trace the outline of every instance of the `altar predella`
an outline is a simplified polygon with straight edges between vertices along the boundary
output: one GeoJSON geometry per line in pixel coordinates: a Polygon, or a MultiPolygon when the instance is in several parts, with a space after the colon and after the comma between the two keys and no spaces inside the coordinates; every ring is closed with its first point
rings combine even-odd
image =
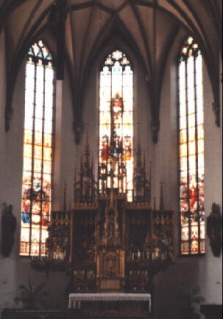
{"type": "Polygon", "coordinates": [[[135,163],[133,173],[133,187],[131,192],[127,191],[126,184],[127,167],[131,149],[130,145],[126,144],[126,137],[119,135],[120,130],[116,129],[122,124],[123,106],[122,98],[117,95],[111,100],[111,127],[110,136],[103,137],[98,168],[97,180],[94,175],[90,149],[87,133],[84,154],[80,163],[79,177],[74,179],[74,201],[72,207],[68,210],[65,203],[64,211],[52,211],[52,219],[49,228],[49,237],[47,241],[48,257],[44,260],[34,259],[32,264],[37,270],[69,270],[70,278],[69,293],[124,293],[128,294],[141,293],[153,295],[153,278],[156,273],[167,268],[174,261],[173,244],[173,212],[164,208],[163,183],[160,183],[160,201],[158,210],[156,206],[155,199],[151,200],[151,172],[146,172],[146,164],[143,158],[140,143],[137,143],[135,154],[135,163]],[[48,266],[51,261],[51,268],[48,266]]]}

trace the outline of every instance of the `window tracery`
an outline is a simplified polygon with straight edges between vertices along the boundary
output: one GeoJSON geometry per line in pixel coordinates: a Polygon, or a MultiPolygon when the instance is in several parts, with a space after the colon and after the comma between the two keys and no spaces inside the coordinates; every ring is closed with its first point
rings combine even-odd
{"type": "Polygon", "coordinates": [[[52,170],[53,142],[53,133],[54,111],[53,107],[54,79],[53,61],[52,56],[44,43],[40,40],[32,45],[28,52],[26,67],[25,94],[25,108],[24,131],[23,160],[22,195],[21,211],[22,210],[21,220],[20,255],[24,256],[37,255],[45,255],[45,242],[48,235],[47,230],[50,218],[51,206],[52,170]]]}
{"type": "Polygon", "coordinates": [[[103,192],[112,187],[122,193],[126,192],[128,200],[132,202],[133,196],[133,72],[131,64],[129,60],[125,54],[119,50],[115,50],[110,54],[107,57],[100,73],[100,95],[99,118],[99,189],[103,192]]]}
{"type": "Polygon", "coordinates": [[[179,131],[179,188],[181,228],[181,255],[205,254],[205,222],[204,199],[204,148],[203,107],[203,94],[202,71],[202,56],[197,43],[190,36],[182,47],[179,59],[178,73],[179,115],[178,119],[179,131]]]}

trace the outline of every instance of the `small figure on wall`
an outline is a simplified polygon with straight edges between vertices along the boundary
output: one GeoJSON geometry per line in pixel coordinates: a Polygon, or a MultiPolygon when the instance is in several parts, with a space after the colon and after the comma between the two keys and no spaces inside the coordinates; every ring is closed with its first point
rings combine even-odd
{"type": "Polygon", "coordinates": [[[7,205],[6,203],[3,203],[2,217],[1,220],[1,251],[3,256],[8,258],[12,250],[14,242],[14,235],[16,228],[16,223],[17,225],[16,219],[12,212],[13,208],[12,204],[7,205]]]}
{"type": "Polygon", "coordinates": [[[222,245],[222,219],[220,211],[219,205],[218,205],[214,203],[212,205],[212,210],[210,214],[207,219],[207,234],[210,240],[210,245],[213,253],[215,257],[219,257],[221,253],[222,245]]]}

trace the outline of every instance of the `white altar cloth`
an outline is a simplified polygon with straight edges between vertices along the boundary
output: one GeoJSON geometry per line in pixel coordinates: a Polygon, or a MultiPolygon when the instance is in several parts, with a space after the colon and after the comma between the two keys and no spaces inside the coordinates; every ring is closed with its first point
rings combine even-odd
{"type": "Polygon", "coordinates": [[[71,293],[69,296],[69,300],[68,307],[69,309],[80,308],[81,306],[81,301],[104,301],[108,302],[121,301],[139,301],[139,302],[143,301],[148,302],[149,306],[149,312],[151,312],[151,295],[148,293],[71,293]]]}

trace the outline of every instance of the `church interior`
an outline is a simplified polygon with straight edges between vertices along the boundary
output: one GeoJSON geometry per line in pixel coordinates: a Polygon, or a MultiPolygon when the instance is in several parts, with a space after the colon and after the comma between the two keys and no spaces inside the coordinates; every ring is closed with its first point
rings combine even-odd
{"type": "Polygon", "coordinates": [[[0,311],[2,319],[72,319],[77,318],[112,319],[222,319],[222,50],[222,1],[216,0],[0,0],[0,279],[0,311]]]}

